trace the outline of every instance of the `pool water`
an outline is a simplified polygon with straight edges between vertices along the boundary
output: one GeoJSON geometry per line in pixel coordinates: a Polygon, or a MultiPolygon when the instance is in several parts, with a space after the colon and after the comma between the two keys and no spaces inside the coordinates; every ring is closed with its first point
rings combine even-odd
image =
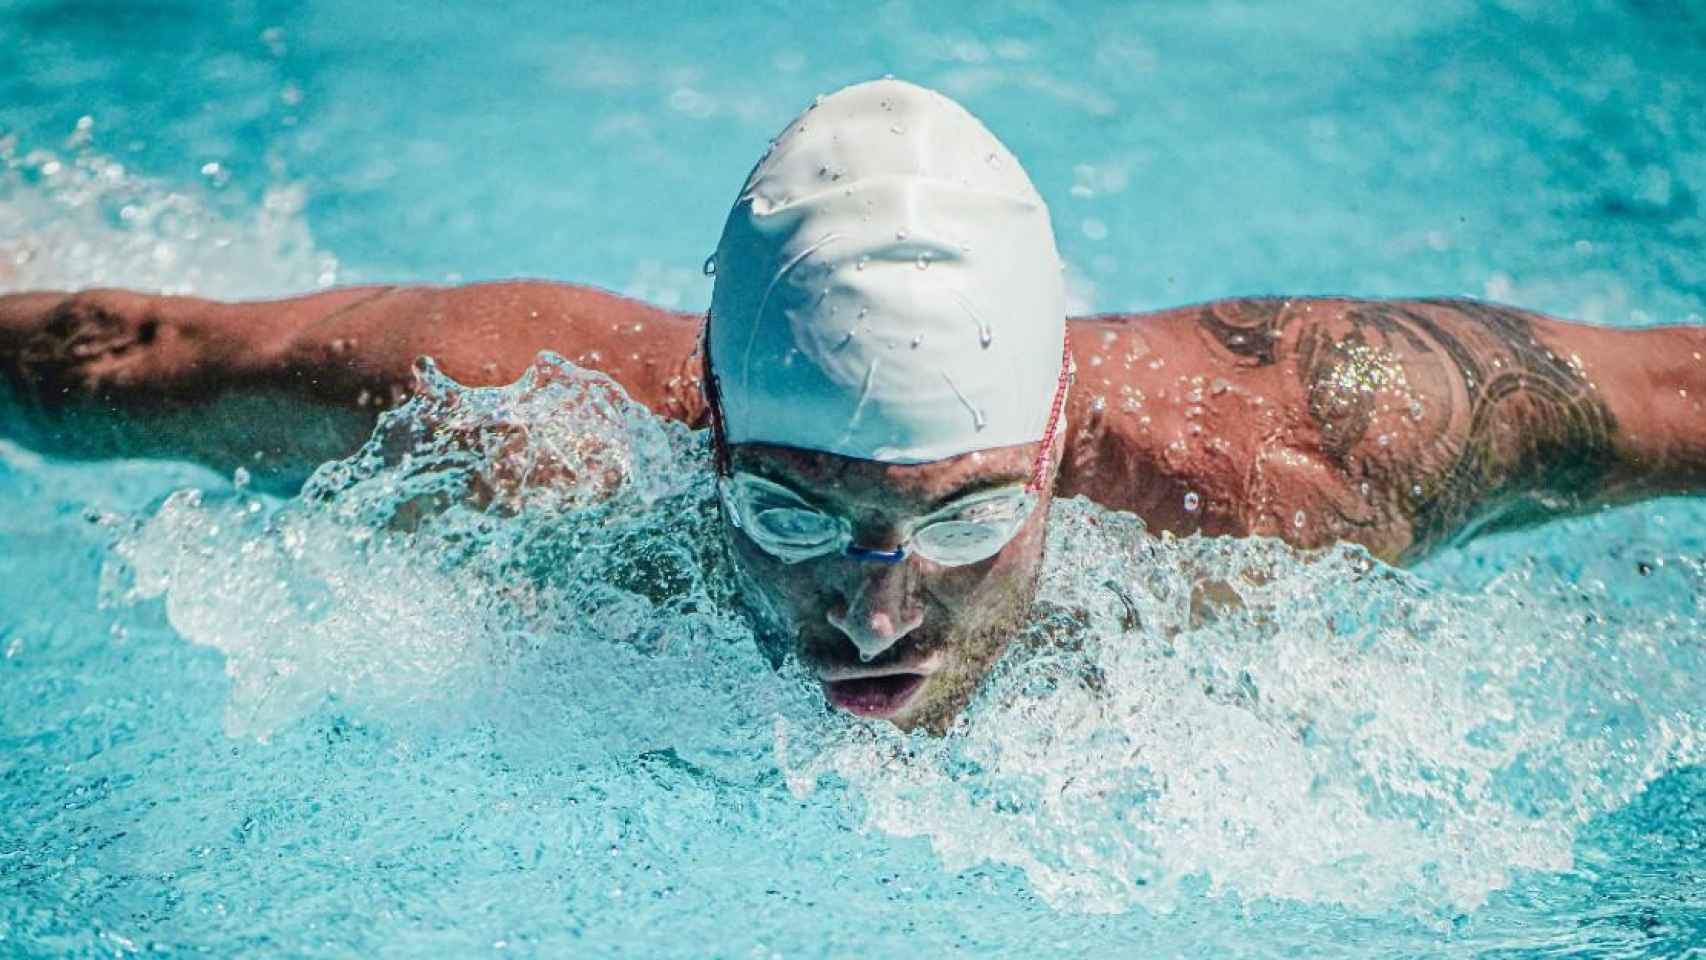
{"type": "MultiPolygon", "coordinates": [[[[795,665],[772,671],[745,630],[716,534],[704,437],[656,420],[591,375],[549,359],[509,389],[468,391],[435,378],[361,450],[285,501],[189,465],[58,463],[0,444],[0,954],[837,956],[936,955],[1675,957],[1706,943],[1706,508],[1671,499],[1483,541],[1398,572],[1350,550],[1303,557],[1270,542],[1158,541],[1135,520],[1076,501],[1057,505],[1041,601],[1023,639],[948,738],[910,737],[830,713],[795,665]],[[512,518],[453,511],[411,526],[396,519],[486,457],[445,449],[423,425],[456,420],[528,441],[506,453],[625,477],[613,500],[574,486],[531,490],[512,518]],[[1232,583],[1242,605],[1195,616],[1190,597],[1204,579],[1232,583]]],[[[1682,2],[1365,5],[1333,3],[759,5],[710,17],[687,3],[496,16],[473,4],[163,4],[134,9],[0,0],[0,234],[0,289],[111,284],[249,297],[376,279],[441,281],[527,274],[590,282],[686,309],[709,300],[701,268],[737,186],[769,136],[814,94],[890,71],[956,95],[1012,146],[1050,200],[1077,308],[1112,311],[1267,292],[1473,294],[1612,325],[1700,320],[1706,305],[1706,12],[1682,2]]]]}

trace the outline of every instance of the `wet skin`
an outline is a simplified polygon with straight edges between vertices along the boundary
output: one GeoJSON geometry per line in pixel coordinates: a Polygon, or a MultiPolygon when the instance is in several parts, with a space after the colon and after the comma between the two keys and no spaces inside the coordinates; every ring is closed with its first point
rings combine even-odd
{"type": "MultiPolygon", "coordinates": [[[[1522,310],[1468,301],[1264,298],[1216,302],[1152,313],[1073,318],[1068,324],[1077,372],[1050,492],[1137,513],[1156,533],[1276,536],[1302,548],[1356,542],[1383,559],[1405,563],[1455,539],[1648,496],[1698,492],[1706,483],[1706,329],[1697,325],[1622,331],[1560,321],[1522,310]]],[[[318,462],[352,453],[367,437],[379,412],[409,397],[416,358],[431,355],[450,376],[473,387],[511,383],[545,349],[607,374],[660,416],[706,426],[697,344],[702,317],[657,308],[591,288],[536,281],[454,287],[354,287],[274,302],[228,303],[109,290],[0,296],[0,435],[53,456],[147,456],[195,460],[227,472],[239,464],[277,491],[290,491],[318,462]]],[[[1045,511],[1039,511],[1009,548],[982,565],[944,571],[916,558],[888,569],[835,557],[783,568],[730,531],[737,559],[794,629],[804,659],[839,683],[840,670],[931,668],[930,676],[892,716],[900,724],[938,726],[965,701],[1031,601],[1045,511]],[[893,638],[869,664],[857,658],[893,638]]],[[[865,546],[883,547],[901,525],[961,485],[1017,473],[1024,451],[1011,449],[915,467],[893,467],[759,446],[732,451],[736,459],[857,516],[865,546]]],[[[879,702],[848,695],[850,707],[879,702]]]]}

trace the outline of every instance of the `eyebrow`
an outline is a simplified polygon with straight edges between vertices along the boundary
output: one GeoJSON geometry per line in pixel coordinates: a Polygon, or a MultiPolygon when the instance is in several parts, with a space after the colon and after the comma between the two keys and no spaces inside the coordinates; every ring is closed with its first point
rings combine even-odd
{"type": "Polygon", "coordinates": [[[1028,475],[995,475],[977,478],[962,485],[953,491],[936,499],[931,506],[931,512],[942,509],[960,500],[1001,488],[1022,485],[1028,481],[1028,475]]]}

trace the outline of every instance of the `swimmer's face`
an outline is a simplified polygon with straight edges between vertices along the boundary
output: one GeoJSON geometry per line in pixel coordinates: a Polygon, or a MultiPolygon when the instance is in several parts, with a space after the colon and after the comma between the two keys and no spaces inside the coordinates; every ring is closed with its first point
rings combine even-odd
{"type": "MultiPolygon", "coordinates": [[[[820,678],[829,703],[860,716],[890,719],[900,727],[942,730],[968,701],[1022,623],[1035,596],[1056,455],[1036,506],[1009,542],[987,560],[947,567],[910,551],[896,563],[850,557],[839,551],[789,564],[769,554],[724,518],[725,530],[764,644],[774,656],[791,650],[820,678]]],[[[913,522],[964,496],[1005,486],[1025,484],[1042,445],[1033,443],[968,454],[923,465],[891,465],[763,444],[738,444],[731,449],[731,469],[764,478],[795,491],[819,510],[848,519],[856,545],[874,550],[895,550],[913,522]]]]}

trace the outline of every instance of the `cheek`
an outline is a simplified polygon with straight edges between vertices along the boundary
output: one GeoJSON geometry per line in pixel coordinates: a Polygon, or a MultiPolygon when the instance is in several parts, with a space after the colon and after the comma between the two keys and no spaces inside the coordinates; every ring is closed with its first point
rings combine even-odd
{"type": "Polygon", "coordinates": [[[969,616],[985,611],[991,616],[1000,616],[1007,605],[995,601],[1013,592],[1032,577],[1041,558],[1043,524],[1036,522],[1029,525],[999,553],[992,558],[981,563],[959,568],[942,568],[931,580],[931,591],[941,603],[951,611],[969,616]]]}
{"type": "Polygon", "coordinates": [[[761,592],[773,603],[796,615],[807,611],[816,604],[821,592],[817,586],[813,563],[787,564],[760,550],[738,532],[729,530],[725,534],[734,563],[739,569],[747,589],[761,592]]]}

